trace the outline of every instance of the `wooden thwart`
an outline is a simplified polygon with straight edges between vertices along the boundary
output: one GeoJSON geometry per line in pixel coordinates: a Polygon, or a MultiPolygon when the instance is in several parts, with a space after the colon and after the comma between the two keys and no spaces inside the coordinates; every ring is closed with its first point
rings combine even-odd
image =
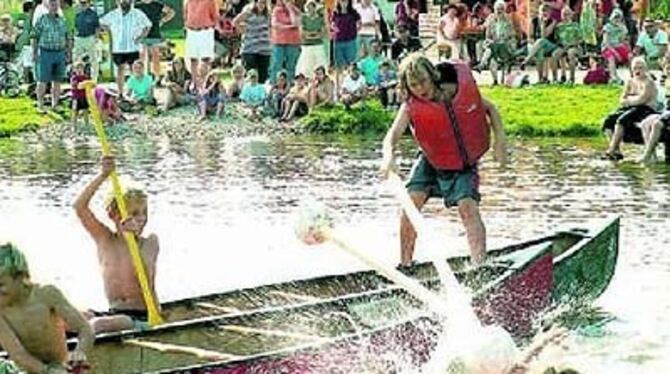
{"type": "Polygon", "coordinates": [[[312,335],[293,332],[289,332],[277,330],[263,329],[243,326],[237,325],[224,325],[218,327],[223,330],[236,332],[248,334],[257,334],[289,338],[305,340],[316,341],[326,340],[327,338],[319,336],[312,335]]]}
{"type": "Polygon", "coordinates": [[[188,346],[156,342],[134,339],[124,340],[124,344],[150,349],[166,353],[171,353],[186,354],[196,356],[196,357],[213,361],[219,361],[232,360],[241,358],[240,356],[214,351],[188,346]]]}
{"type": "Polygon", "coordinates": [[[198,307],[209,309],[228,314],[229,313],[236,313],[240,312],[240,310],[236,308],[232,307],[222,306],[210,303],[204,302],[199,302],[195,304],[198,307]]]}
{"type": "Polygon", "coordinates": [[[316,302],[320,300],[320,298],[312,296],[298,294],[290,292],[280,291],[270,291],[269,294],[270,294],[287,298],[293,299],[304,302],[316,302]]]}

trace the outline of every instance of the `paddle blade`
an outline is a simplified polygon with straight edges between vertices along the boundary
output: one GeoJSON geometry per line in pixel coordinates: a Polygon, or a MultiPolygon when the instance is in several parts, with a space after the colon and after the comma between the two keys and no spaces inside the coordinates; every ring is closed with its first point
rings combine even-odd
{"type": "Polygon", "coordinates": [[[327,236],[325,235],[325,231],[332,227],[333,220],[324,204],[313,200],[308,200],[299,207],[297,218],[294,227],[295,233],[299,240],[306,244],[311,245],[320,244],[327,240],[327,236]]]}

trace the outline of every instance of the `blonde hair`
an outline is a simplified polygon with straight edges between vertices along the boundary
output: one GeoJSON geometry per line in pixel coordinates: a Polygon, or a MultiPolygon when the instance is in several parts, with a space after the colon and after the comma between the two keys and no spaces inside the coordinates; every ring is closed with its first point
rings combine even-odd
{"type": "MultiPolygon", "coordinates": [[[[123,192],[123,197],[126,203],[131,200],[137,201],[138,200],[146,202],[148,197],[146,193],[142,190],[138,188],[129,188],[123,192]]],[[[105,202],[105,206],[108,212],[118,214],[119,212],[117,202],[114,194],[111,190],[107,197],[105,202]]]]}
{"type": "Polygon", "coordinates": [[[648,66],[647,67],[647,63],[644,57],[645,56],[635,56],[631,61],[631,68],[637,64],[641,64],[645,69],[646,70],[648,66]]]}
{"type": "Polygon", "coordinates": [[[411,95],[409,88],[413,83],[428,79],[430,80],[435,87],[434,95],[438,95],[438,90],[437,88],[440,77],[439,72],[430,60],[424,56],[418,53],[414,53],[402,60],[399,69],[399,80],[401,89],[405,91],[405,97],[409,97],[411,95]]]}

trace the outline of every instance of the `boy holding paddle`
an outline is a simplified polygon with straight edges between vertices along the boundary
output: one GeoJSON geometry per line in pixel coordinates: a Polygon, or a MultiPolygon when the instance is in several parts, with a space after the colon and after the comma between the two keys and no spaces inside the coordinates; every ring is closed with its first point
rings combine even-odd
{"type": "MultiPolygon", "coordinates": [[[[81,367],[87,358],[85,354],[92,346],[94,337],[90,327],[82,315],[73,307],[56,287],[49,285],[39,285],[31,282],[27,263],[23,254],[12,243],[0,244],[0,346],[6,350],[10,357],[17,365],[30,374],[65,374],[75,369],[67,363],[81,367]],[[78,333],[78,345],[69,358],[64,325],[78,333]]],[[[0,370],[6,369],[0,362],[0,370]]]]}
{"type": "MultiPolygon", "coordinates": [[[[419,210],[431,196],[441,196],[447,207],[457,206],[465,228],[473,264],[480,264],[485,260],[486,246],[485,228],[479,213],[478,203],[479,199],[477,163],[490,146],[490,131],[495,133],[494,155],[503,166],[506,161],[506,147],[501,118],[494,104],[481,97],[475,81],[468,67],[460,63],[445,63],[435,66],[426,57],[416,54],[404,59],[400,71],[400,84],[405,93],[405,99],[383,141],[383,160],[381,168],[382,176],[387,177],[395,167],[395,145],[410,124],[413,135],[422,151],[413,168],[407,187],[410,197],[419,210]]],[[[400,226],[401,250],[401,267],[412,265],[416,233],[404,214],[400,226]]]]}
{"type": "Polygon", "coordinates": [[[105,290],[110,306],[109,312],[97,315],[92,324],[96,333],[129,329],[145,329],[148,315],[141,288],[137,279],[129,250],[123,236],[123,232],[130,232],[136,237],[152,295],[156,301],[155,282],[156,262],[159,250],[158,237],[154,234],[143,237],[142,232],[147,222],[147,196],[142,190],[130,189],[124,193],[128,214],[128,218],[122,221],[116,201],[112,200],[106,204],[108,216],[114,223],[117,232],[111,230],[96,218],[89,207],[89,202],[101,185],[110,175],[115,168],[114,158],[106,155],[102,160],[102,170],[86,187],[74,204],[75,211],[84,227],[96,243],[99,261],[102,271],[105,290]]]}

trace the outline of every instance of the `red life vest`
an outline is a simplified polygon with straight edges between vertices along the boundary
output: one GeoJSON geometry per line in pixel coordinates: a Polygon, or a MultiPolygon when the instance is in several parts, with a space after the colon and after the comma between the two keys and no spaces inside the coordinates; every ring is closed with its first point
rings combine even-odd
{"type": "Polygon", "coordinates": [[[490,146],[490,127],[487,120],[483,102],[475,81],[468,67],[462,63],[453,63],[457,73],[458,88],[455,97],[449,102],[437,102],[410,96],[407,103],[414,136],[428,161],[438,170],[461,170],[476,164],[490,146]]]}

